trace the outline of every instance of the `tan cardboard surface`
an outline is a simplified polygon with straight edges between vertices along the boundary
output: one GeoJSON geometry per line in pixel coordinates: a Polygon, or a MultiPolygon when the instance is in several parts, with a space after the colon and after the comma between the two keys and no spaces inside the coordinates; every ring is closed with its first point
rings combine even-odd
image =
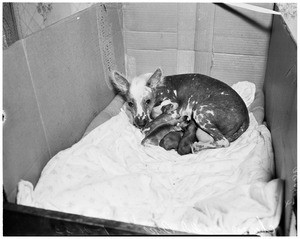
{"type": "Polygon", "coordinates": [[[93,116],[102,110],[112,99],[114,95],[108,88],[104,79],[104,72],[97,32],[97,22],[95,20],[96,9],[94,7],[88,11],[84,11],[77,20],[77,15],[64,22],[56,24],[51,27],[37,33],[26,39],[25,44],[32,76],[33,82],[40,107],[41,115],[44,122],[46,134],[49,142],[51,156],[54,156],[60,149],[68,147],[80,139],[85,129],[83,126],[89,122],[93,116]]]}
{"type": "MultiPolygon", "coordinates": [[[[106,3],[105,6],[106,6],[107,14],[107,24],[105,25],[108,29],[111,35],[111,39],[110,37],[107,38],[109,42],[112,39],[110,51],[112,51],[114,55],[114,59],[112,59],[115,69],[116,69],[122,72],[125,72],[125,67],[124,48],[123,27],[123,19],[122,4],[120,3],[106,3]]],[[[98,23],[98,33],[99,31],[99,21],[98,23]]],[[[109,69],[112,70],[114,69],[109,69]]]]}
{"type": "Polygon", "coordinates": [[[118,5],[110,5],[108,9],[98,3],[92,7],[59,22],[16,43],[4,51],[4,107],[7,118],[4,128],[4,187],[10,201],[14,201],[16,194],[17,184],[21,178],[36,183],[44,166],[49,159],[61,150],[68,148],[79,140],[94,117],[109,104],[115,95],[113,91],[109,89],[108,78],[108,70],[117,69],[124,72],[124,50],[122,34],[119,19],[118,5]],[[99,11],[106,13],[99,18],[99,11]]]}
{"type": "Polygon", "coordinates": [[[3,129],[3,184],[9,201],[14,202],[17,190],[16,185],[20,179],[29,180],[35,183],[42,169],[49,158],[50,154],[42,122],[40,117],[39,106],[37,102],[35,92],[32,83],[31,77],[23,47],[23,41],[19,41],[7,50],[3,52],[3,106],[6,116],[6,120],[3,129]],[[25,174],[31,170],[33,166],[37,169],[33,172],[33,176],[25,174]]]}
{"type": "Polygon", "coordinates": [[[177,19],[177,7],[178,9],[177,3],[124,3],[123,7],[124,21],[124,29],[131,31],[157,32],[177,32],[177,28],[178,24],[177,19]]]}
{"type": "MultiPolygon", "coordinates": [[[[272,15],[259,13],[242,9],[220,5],[216,5],[216,10],[214,22],[214,44],[213,42],[214,52],[247,55],[259,55],[263,56],[267,55],[269,43],[269,38],[272,25],[272,15]]],[[[270,3],[268,4],[254,4],[265,8],[272,9],[274,4],[270,3]]]]}
{"type": "Polygon", "coordinates": [[[194,72],[195,58],[195,51],[187,50],[178,50],[177,55],[177,60],[178,58],[177,65],[177,73],[180,74],[194,72]]]}
{"type": "Polygon", "coordinates": [[[214,38],[214,51],[218,53],[226,53],[244,55],[265,56],[268,52],[268,50],[269,38],[267,37],[260,39],[242,38],[238,38],[233,36],[229,36],[217,35],[214,38]],[[223,43],[226,42],[226,44],[223,43]]]}
{"type": "Polygon", "coordinates": [[[226,82],[231,85],[240,81],[249,81],[255,83],[258,88],[262,89],[263,84],[264,80],[266,63],[267,59],[267,56],[262,57],[262,56],[241,55],[229,54],[216,53],[212,55],[211,76],[226,82]]]}
{"type": "Polygon", "coordinates": [[[273,31],[270,44],[266,74],[265,91],[266,113],[266,120],[271,132],[275,158],[275,162],[276,176],[284,180],[285,186],[284,211],[281,226],[282,230],[288,235],[290,224],[292,206],[296,203],[293,198],[294,190],[296,186],[297,174],[297,46],[287,29],[281,16],[274,16],[273,31]]]}
{"type": "Polygon", "coordinates": [[[194,72],[203,74],[208,75],[210,76],[211,74],[212,62],[212,58],[213,56],[211,52],[205,52],[197,51],[196,50],[195,55],[194,72]]]}
{"type": "Polygon", "coordinates": [[[197,4],[195,3],[188,3],[190,4],[182,3],[178,3],[177,6],[177,18],[178,24],[177,28],[178,42],[178,46],[177,46],[179,50],[194,50],[195,38],[195,34],[197,7],[196,9],[197,4]]]}
{"type": "Polygon", "coordinates": [[[109,88],[113,91],[113,87],[109,79],[109,71],[117,69],[122,71],[124,68],[124,53],[123,38],[121,32],[121,23],[120,19],[122,15],[120,11],[122,6],[114,2],[109,4],[96,4],[94,7],[96,10],[97,31],[98,35],[99,48],[101,53],[102,61],[104,68],[105,81],[109,88]]]}
{"type": "Polygon", "coordinates": [[[204,52],[212,52],[213,47],[214,29],[214,21],[215,17],[216,5],[215,4],[207,3],[198,3],[196,7],[197,7],[197,13],[195,21],[196,26],[195,29],[195,46],[194,50],[204,52]]]}
{"type": "Polygon", "coordinates": [[[177,59],[177,50],[173,49],[167,50],[169,49],[159,51],[147,50],[139,50],[127,49],[127,54],[133,58],[132,65],[133,63],[135,68],[136,66],[136,72],[131,73],[133,77],[134,76],[149,72],[154,72],[158,67],[162,67],[164,74],[172,74],[172,73],[177,71],[177,64],[176,60],[169,60],[172,59],[177,59]]]}
{"type": "Polygon", "coordinates": [[[177,49],[178,40],[177,38],[177,34],[172,32],[148,32],[130,31],[126,31],[124,32],[127,44],[127,49],[153,50],[173,49],[177,49]]]}
{"type": "MultiPolygon", "coordinates": [[[[252,81],[261,88],[263,83],[271,29],[272,15],[264,14],[234,7],[229,7],[224,4],[202,3],[127,3],[123,6],[124,22],[125,51],[127,60],[126,71],[129,76],[153,71],[158,65],[164,70],[165,74],[175,74],[191,72],[196,72],[220,78],[230,84],[244,80],[252,81]]],[[[273,3],[259,3],[254,5],[272,9],[273,3]]]]}

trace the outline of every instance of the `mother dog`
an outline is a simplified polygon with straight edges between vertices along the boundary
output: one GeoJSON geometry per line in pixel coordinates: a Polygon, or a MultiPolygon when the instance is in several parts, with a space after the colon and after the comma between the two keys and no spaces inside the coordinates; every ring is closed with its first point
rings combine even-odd
{"type": "Polygon", "coordinates": [[[146,133],[146,137],[163,124],[167,124],[176,126],[185,121],[194,120],[197,126],[211,136],[213,140],[206,142],[197,141],[193,143],[192,148],[194,152],[204,149],[211,148],[228,147],[230,143],[237,139],[249,127],[249,119],[247,107],[241,97],[229,86],[223,82],[208,76],[200,74],[185,74],[166,76],[163,77],[161,69],[157,69],[153,74],[147,74],[134,78],[130,84],[126,78],[116,71],[112,72],[112,81],[115,86],[125,98],[129,109],[133,117],[133,122],[136,127],[143,129],[146,133]],[[169,108],[161,114],[164,107],[169,108]]]}

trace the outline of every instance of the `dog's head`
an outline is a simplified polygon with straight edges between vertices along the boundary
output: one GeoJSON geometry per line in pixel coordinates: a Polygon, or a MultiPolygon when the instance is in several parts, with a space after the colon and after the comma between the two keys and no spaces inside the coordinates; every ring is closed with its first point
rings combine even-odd
{"type": "Polygon", "coordinates": [[[125,98],[128,110],[131,112],[133,119],[133,123],[137,128],[142,128],[151,120],[150,115],[153,108],[155,104],[155,99],[156,97],[155,90],[158,84],[162,78],[162,72],[159,67],[153,74],[149,73],[147,74],[141,75],[132,79],[131,84],[123,75],[116,71],[112,72],[111,77],[112,82],[115,87],[125,98]]]}

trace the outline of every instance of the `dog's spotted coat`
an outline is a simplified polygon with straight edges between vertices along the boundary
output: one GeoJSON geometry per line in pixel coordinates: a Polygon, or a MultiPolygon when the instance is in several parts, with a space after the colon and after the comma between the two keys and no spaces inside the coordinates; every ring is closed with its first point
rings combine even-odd
{"type": "MultiPolygon", "coordinates": [[[[132,114],[134,124],[139,128],[144,129],[146,136],[143,142],[151,142],[148,136],[153,137],[153,133],[159,130],[156,128],[163,126],[166,133],[167,128],[174,132],[174,127],[166,127],[165,125],[177,126],[185,122],[193,120],[196,124],[196,126],[211,136],[213,140],[205,142],[198,141],[193,143],[192,148],[193,152],[208,148],[228,147],[230,143],[238,138],[249,126],[249,119],[247,107],[239,95],[228,85],[220,81],[205,75],[197,74],[184,74],[167,76],[163,77],[161,69],[157,69],[152,76],[148,74],[134,79],[131,84],[118,72],[114,72],[112,76],[112,80],[116,87],[125,97],[128,107],[132,114]],[[168,107],[163,111],[162,109],[168,107]]],[[[156,145],[158,140],[154,140],[156,145]]]]}

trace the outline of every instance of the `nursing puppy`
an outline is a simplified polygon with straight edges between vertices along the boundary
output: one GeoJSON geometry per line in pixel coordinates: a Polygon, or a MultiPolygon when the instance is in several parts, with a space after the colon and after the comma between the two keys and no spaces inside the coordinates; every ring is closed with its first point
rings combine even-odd
{"type": "Polygon", "coordinates": [[[145,132],[146,136],[151,134],[159,125],[168,124],[175,126],[185,121],[193,119],[198,127],[209,135],[213,140],[205,142],[198,141],[193,143],[192,148],[193,152],[209,148],[227,147],[243,133],[249,127],[249,119],[247,107],[239,95],[228,85],[220,81],[205,75],[197,74],[184,74],[167,76],[163,77],[161,69],[157,69],[153,74],[147,74],[134,78],[130,84],[123,75],[115,71],[112,74],[112,81],[115,86],[125,98],[129,109],[132,115],[134,125],[145,132]],[[162,113],[161,107],[169,105],[172,110],[163,114],[163,117],[156,117],[162,113]]]}
{"type": "Polygon", "coordinates": [[[184,155],[187,154],[192,153],[193,148],[192,147],[194,143],[198,141],[197,137],[196,136],[197,126],[196,124],[192,119],[187,126],[184,131],[184,133],[180,141],[178,146],[177,151],[180,155],[184,155]]]}
{"type": "Polygon", "coordinates": [[[178,151],[178,148],[180,140],[182,139],[183,133],[182,131],[172,131],[174,132],[170,132],[162,138],[163,139],[159,142],[159,146],[160,146],[167,150],[171,150],[173,149],[177,151],[178,151]]]}
{"type": "MultiPolygon", "coordinates": [[[[146,132],[145,137],[142,141],[143,146],[146,144],[159,145],[167,150],[175,149],[180,155],[188,154],[192,152],[192,147],[193,143],[197,141],[197,136],[196,134],[197,130],[197,126],[193,120],[189,122],[186,121],[186,118],[183,118],[183,121],[176,125],[175,126],[172,120],[165,122],[161,122],[161,119],[165,118],[166,114],[170,114],[174,110],[172,103],[162,107],[162,114],[155,118],[155,120],[152,125],[152,129],[147,133],[146,129],[143,131],[146,132]]],[[[198,137],[202,140],[203,140],[203,137],[198,137]]],[[[175,123],[178,121],[175,118],[175,123]]]]}
{"type": "MultiPolygon", "coordinates": [[[[178,120],[177,119],[168,121],[169,122],[163,122],[159,119],[161,119],[165,118],[165,116],[170,114],[174,109],[173,110],[173,105],[169,104],[170,105],[163,106],[161,110],[162,110],[162,113],[156,117],[156,119],[153,125],[152,126],[152,130],[147,133],[146,134],[144,129],[145,137],[142,141],[142,145],[149,144],[155,145],[159,145],[168,150],[172,148],[177,149],[180,140],[178,132],[182,130],[182,125],[180,124],[176,124],[178,120]],[[155,122],[159,122],[156,125],[155,122]]],[[[184,122],[181,123],[184,124],[184,122]]]]}
{"type": "Polygon", "coordinates": [[[194,121],[192,119],[186,127],[182,127],[182,130],[168,133],[160,142],[159,145],[165,149],[168,150],[174,149],[179,153],[177,154],[183,155],[192,153],[192,146],[194,142],[198,141],[196,133],[197,131],[197,127],[194,121]]]}

